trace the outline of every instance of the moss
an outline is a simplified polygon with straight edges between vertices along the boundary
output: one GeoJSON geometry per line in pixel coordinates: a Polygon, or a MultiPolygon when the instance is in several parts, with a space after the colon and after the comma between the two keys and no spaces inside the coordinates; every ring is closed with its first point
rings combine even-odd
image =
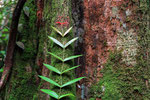
{"type": "MultiPolygon", "coordinates": [[[[48,36],[51,36],[57,38],[59,40],[61,40],[60,36],[53,30],[52,30],[51,26],[55,26],[55,23],[58,17],[58,16],[69,16],[70,18],[70,14],[68,15],[68,12],[69,11],[64,11],[64,9],[61,4],[63,4],[59,2],[63,2],[65,1],[63,0],[56,0],[54,1],[45,1],[43,16],[44,23],[44,27],[39,30],[39,44],[38,57],[44,59],[45,62],[45,55],[48,59],[48,60],[46,60],[47,63],[52,63],[50,64],[59,69],[60,69],[62,64],[58,60],[53,57],[51,57],[50,61],[49,59],[50,55],[46,53],[48,52],[46,51],[52,52],[57,55],[62,56],[62,49],[58,47],[58,46],[48,39],[48,36]],[[67,15],[65,15],[61,13],[65,13],[67,15]],[[53,6],[50,6],[51,5],[53,6]]],[[[70,73],[65,75],[65,79],[64,77],[63,80],[64,82],[68,82],[71,78],[75,77],[75,76],[74,72],[70,72],[70,73]]],[[[74,91],[73,92],[75,95],[75,85],[72,85],[72,86],[62,90],[62,93],[66,93],[74,91]]],[[[73,46],[70,46],[67,50],[66,48],[65,56],[72,56],[73,54],[73,46]]],[[[54,73],[51,72],[50,77],[50,78],[59,83],[60,81],[58,80],[60,80],[59,76],[54,73]]],[[[67,41],[73,38],[72,35],[72,31],[69,35],[66,36],[68,37],[63,39],[67,41]]],[[[73,61],[71,61],[66,63],[66,67],[64,69],[67,67],[73,66],[73,61]]],[[[57,88],[52,85],[50,85],[51,90],[53,90],[57,92],[60,91],[57,88]]],[[[68,6],[67,4],[66,8],[71,6],[70,5],[70,1],[71,0],[67,0],[65,3],[69,4],[68,6]]],[[[38,88],[44,87],[43,85],[43,81],[42,80],[38,88]]],[[[66,99],[68,100],[67,97],[66,99]]],[[[69,12],[70,13],[71,13],[70,11],[69,12]]],[[[35,97],[36,99],[36,96],[35,97]]]]}
{"type": "MultiPolygon", "coordinates": [[[[50,36],[51,36],[59,40],[59,41],[66,41],[66,42],[72,39],[73,37],[73,33],[71,32],[62,40],[62,39],[59,34],[58,34],[53,30],[52,30],[51,26],[54,26],[60,30],[62,29],[55,24],[58,21],[62,22],[64,21],[65,23],[64,19],[60,20],[58,20],[59,16],[68,17],[70,18],[70,24],[68,28],[71,26],[71,2],[70,0],[54,0],[56,1],[46,2],[44,10],[44,19],[46,20],[45,27],[45,31],[47,35],[50,34],[50,36]],[[50,8],[49,4],[53,5],[50,8]],[[65,5],[65,10],[64,8],[65,5]],[[70,10],[68,10],[69,8],[70,10]],[[65,3],[62,3],[63,2],[65,3]]],[[[48,51],[52,52],[57,55],[60,56],[62,56],[62,49],[55,44],[50,40],[49,41],[48,36],[46,36],[46,40],[48,39],[50,47],[49,49],[48,47],[48,51]]],[[[61,69],[62,63],[57,59],[52,56],[51,57],[51,65],[59,69],[61,69]]],[[[74,71],[67,73],[63,78],[63,83],[65,83],[74,78],[75,76],[75,75],[74,71]]],[[[62,93],[71,93],[75,94],[75,84],[64,89],[62,89],[62,93]]],[[[73,55],[73,46],[68,47],[65,52],[65,57],[68,57],[73,55]]],[[[56,74],[52,72],[51,71],[50,78],[53,80],[59,83],[60,83],[60,77],[56,74]]],[[[65,63],[65,65],[64,69],[66,69],[73,66],[73,61],[68,61],[70,62],[65,63]]],[[[51,90],[55,90],[54,91],[59,93],[59,89],[52,85],[50,85],[51,90]]],[[[64,30],[65,32],[67,28],[64,28],[64,30]]],[[[67,98],[66,98],[67,100],[69,99],[67,98]]]]}
{"type": "Polygon", "coordinates": [[[22,56],[22,59],[27,60],[32,58],[33,59],[34,59],[36,55],[36,51],[34,47],[33,49],[30,45],[29,47],[25,47],[24,52],[22,56]]]}
{"type": "Polygon", "coordinates": [[[97,83],[92,85],[90,89],[90,93],[89,93],[91,97],[92,98],[97,99],[95,98],[100,98],[104,100],[120,100],[121,98],[121,94],[119,93],[119,89],[118,87],[121,83],[121,81],[117,78],[119,75],[120,74],[115,71],[116,69],[117,68],[113,68],[117,65],[116,62],[118,62],[121,58],[121,53],[116,54],[115,52],[115,54],[111,53],[108,62],[107,60],[107,64],[104,65],[104,69],[102,70],[103,76],[103,78],[97,83]]]}
{"type": "Polygon", "coordinates": [[[150,74],[147,61],[143,58],[143,53],[141,54],[140,52],[139,55],[137,57],[137,62],[136,66],[127,66],[125,62],[122,61],[121,51],[116,51],[112,53],[111,53],[107,62],[104,66],[104,67],[103,71],[102,69],[103,77],[98,83],[94,84],[93,85],[90,89],[90,94],[91,98],[97,99],[95,98],[101,98],[104,100],[121,100],[119,99],[128,100],[149,100],[150,91],[148,84],[145,82],[148,82],[150,78],[150,74]]]}
{"type": "MultiPolygon", "coordinates": [[[[19,100],[17,99],[25,100],[29,100],[29,99],[31,100],[33,96],[33,95],[37,90],[37,86],[35,85],[36,83],[35,74],[32,70],[32,72],[28,72],[26,68],[27,68],[31,67],[25,63],[25,62],[18,59],[15,60],[19,61],[19,63],[17,62],[13,64],[17,67],[13,68],[12,74],[10,78],[11,79],[8,85],[10,86],[7,88],[7,92],[10,94],[7,96],[7,100],[19,100]]],[[[18,53],[16,56],[20,56],[18,53]]]]}
{"type": "Polygon", "coordinates": [[[23,25],[23,28],[18,35],[17,41],[21,41],[24,44],[25,48],[23,51],[21,48],[17,47],[15,51],[13,68],[12,70],[10,79],[6,87],[6,91],[5,95],[6,95],[5,99],[8,100],[32,100],[33,96],[37,91],[36,81],[35,76],[35,59],[37,51],[37,40],[36,25],[36,12],[35,1],[33,0],[31,0],[26,2],[25,7],[27,7],[30,9],[29,14],[30,12],[29,18],[26,14],[25,16],[24,10],[21,15],[20,21],[19,23],[23,25]]]}

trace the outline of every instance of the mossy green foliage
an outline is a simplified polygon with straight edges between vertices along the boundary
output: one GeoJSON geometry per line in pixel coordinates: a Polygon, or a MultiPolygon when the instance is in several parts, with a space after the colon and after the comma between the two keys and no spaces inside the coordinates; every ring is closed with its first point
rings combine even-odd
{"type": "Polygon", "coordinates": [[[150,76],[150,72],[146,71],[144,67],[145,63],[145,62],[138,64],[136,65],[138,66],[126,66],[126,64],[125,63],[121,61],[121,53],[117,51],[114,53],[110,54],[110,57],[107,63],[102,71],[103,75],[103,77],[98,83],[93,85],[90,91],[91,97],[92,98],[102,98],[102,100],[121,100],[119,99],[128,100],[149,100],[150,98],[150,89],[146,84],[146,80],[149,81],[148,79],[150,79],[149,74],[150,76]]]}
{"type": "Polygon", "coordinates": [[[97,98],[102,98],[102,100],[117,100],[121,99],[121,94],[119,92],[119,87],[121,83],[121,79],[120,81],[118,78],[120,75],[120,73],[116,72],[119,70],[116,70],[120,67],[119,63],[117,63],[119,64],[115,63],[119,61],[121,57],[121,53],[118,55],[110,54],[110,57],[108,61],[107,60],[107,64],[105,64],[105,68],[102,70],[103,76],[103,77],[98,83],[94,84],[93,85],[91,89],[90,88],[91,100],[92,100],[93,97],[93,100],[95,100],[97,98]]]}
{"type": "Polygon", "coordinates": [[[34,93],[37,92],[37,89],[35,75],[35,63],[37,48],[36,42],[37,36],[35,22],[36,24],[36,11],[35,0],[28,0],[24,6],[29,8],[29,16],[26,15],[24,11],[22,11],[19,24],[22,24],[22,29],[19,29],[19,32],[17,37],[17,41],[19,41],[23,43],[25,48],[23,49],[16,45],[15,53],[14,58],[12,71],[10,75],[10,79],[6,86],[5,100],[32,100],[34,93]]]}
{"type": "MultiPolygon", "coordinates": [[[[62,41],[62,37],[57,33],[53,30],[52,30],[51,26],[53,26],[57,28],[61,31],[65,32],[68,27],[63,27],[62,29],[60,25],[60,28],[58,24],[58,27],[56,23],[58,21],[58,17],[61,16],[65,17],[65,18],[69,17],[71,20],[71,1],[69,0],[56,0],[49,2],[45,2],[44,15],[44,19],[47,20],[46,24],[44,25],[48,28],[46,28],[46,33],[49,34],[49,33],[52,35],[49,35],[55,38],[61,42],[63,41],[67,41],[66,42],[72,39],[73,38],[73,34],[72,32],[68,33],[68,34],[62,41]],[[48,5],[51,4],[51,7],[48,5]]],[[[50,48],[51,52],[61,57],[62,57],[62,49],[56,44],[54,44],[51,40],[50,43],[50,48]]],[[[57,69],[61,69],[62,65],[61,61],[52,56],[51,57],[51,65],[57,68],[57,69]]],[[[63,78],[63,83],[65,83],[75,78],[75,75],[73,71],[70,71],[70,73],[66,73],[63,78]]],[[[68,86],[68,88],[62,89],[62,93],[64,94],[67,93],[71,93],[75,94],[75,85],[70,85],[72,86],[68,86]]],[[[66,49],[64,53],[65,55],[65,57],[73,56],[73,45],[72,45],[67,48],[66,49]]],[[[60,84],[60,76],[55,73],[51,72],[50,77],[51,79],[60,84]]],[[[65,65],[64,70],[68,68],[73,66],[73,61],[68,61],[65,65]]],[[[59,88],[56,87],[52,85],[51,84],[50,89],[56,91],[58,94],[59,92],[59,88]]],[[[63,18],[60,22],[65,22],[63,18]]],[[[69,23],[69,28],[71,25],[71,23],[69,23]]],[[[69,99],[67,98],[62,98],[67,100],[69,99]]]]}

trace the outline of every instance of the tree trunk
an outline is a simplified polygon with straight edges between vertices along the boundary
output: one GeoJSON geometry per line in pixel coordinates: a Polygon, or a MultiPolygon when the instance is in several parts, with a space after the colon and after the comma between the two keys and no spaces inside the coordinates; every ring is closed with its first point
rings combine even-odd
{"type": "MultiPolygon", "coordinates": [[[[73,61],[66,63],[64,69],[66,69],[75,65],[81,65],[76,71],[76,77],[86,76],[87,78],[77,83],[77,95],[76,99],[81,100],[107,100],[134,99],[138,98],[141,100],[149,100],[149,81],[150,77],[149,68],[149,43],[150,36],[149,33],[149,11],[146,5],[146,0],[107,0],[35,0],[28,0],[25,5],[19,23],[19,32],[17,36],[17,43],[16,43],[12,69],[9,80],[3,90],[3,93],[0,93],[1,99],[8,100],[53,100],[50,96],[40,91],[40,89],[50,89],[59,92],[59,89],[40,79],[39,79],[38,75],[46,76],[59,83],[60,77],[54,73],[49,71],[43,64],[44,63],[49,64],[59,69],[60,69],[61,65],[57,59],[47,53],[48,51],[60,56],[65,52],[65,57],[72,56],[74,49],[75,54],[81,54],[84,56],[73,61]],[[62,41],[62,38],[50,27],[53,26],[64,32],[73,25],[75,29],[69,33],[63,40],[68,41],[74,37],[74,33],[79,39],[74,45],[72,45],[63,52],[58,46],[48,39],[48,35],[62,41]],[[104,73],[101,73],[102,69],[104,73]],[[61,24],[66,23],[68,24],[61,24]]],[[[72,71],[65,76],[60,84],[68,82],[70,80],[75,78],[75,73],[72,71]]],[[[70,92],[76,95],[76,89],[75,85],[72,85],[66,89],[62,89],[61,94],[70,92]]],[[[66,98],[63,100],[75,100],[72,98],[66,98]]]]}
{"type": "Polygon", "coordinates": [[[36,27],[36,4],[35,6],[36,2],[34,0],[30,0],[29,2],[28,0],[24,6],[24,10],[22,12],[21,17],[19,21],[19,25],[23,26],[21,27],[19,27],[20,32],[17,37],[17,41],[16,43],[14,57],[13,61],[13,65],[10,76],[9,80],[7,83],[5,90],[5,96],[4,100],[31,100],[34,96],[34,95],[37,91],[38,82],[37,81],[38,76],[37,75],[36,68],[37,70],[36,60],[37,50],[38,52],[37,46],[38,40],[37,42],[38,37],[36,27]]]}
{"type": "MultiPolygon", "coordinates": [[[[146,1],[140,1],[136,0],[134,1],[126,0],[84,0],[83,2],[79,0],[72,0],[77,3],[73,6],[77,8],[72,10],[78,14],[83,11],[83,17],[78,15],[74,18],[75,21],[78,20],[78,23],[76,23],[77,28],[76,29],[76,34],[82,36],[84,41],[80,41],[78,42],[78,46],[76,46],[76,50],[82,53],[83,53],[84,57],[85,57],[83,62],[80,58],[76,62],[81,64],[83,66],[77,70],[78,75],[81,76],[83,75],[88,77],[88,80],[83,80],[85,81],[81,82],[79,86],[80,86],[81,90],[79,91],[81,95],[81,99],[83,99],[87,100],[93,97],[97,100],[102,100],[100,99],[104,96],[103,100],[108,100],[109,95],[111,95],[113,100],[113,94],[110,89],[112,89],[111,85],[116,85],[113,88],[118,86],[117,85],[117,83],[111,84],[112,81],[113,83],[113,78],[109,80],[109,75],[112,76],[117,74],[120,75],[119,72],[114,72],[116,67],[119,67],[118,70],[121,70],[121,67],[118,65],[121,65],[124,61],[126,68],[131,67],[140,66],[138,65],[140,61],[138,60],[137,59],[139,55],[138,53],[140,49],[139,50],[139,41],[144,42],[144,39],[138,40],[139,36],[141,38],[138,31],[137,32],[138,27],[134,23],[139,22],[134,20],[134,18],[140,19],[143,23],[145,19],[141,17],[137,17],[138,13],[140,15],[141,13],[136,12],[139,10],[148,15],[146,1]],[[122,59],[121,57],[119,60],[119,55],[113,57],[117,57],[113,59],[118,59],[114,62],[112,63],[108,62],[111,60],[112,55],[111,54],[109,58],[110,51],[114,53],[118,52],[117,53],[121,52],[122,59]],[[113,69],[111,70],[115,73],[110,74],[107,72],[111,69],[105,70],[101,74],[101,70],[106,69],[108,69],[104,67],[110,67],[108,66],[112,66],[113,69]],[[99,88],[92,88],[96,90],[91,94],[92,87],[90,87],[94,85],[99,88]],[[77,5],[79,2],[83,4],[77,5]],[[81,20],[80,22],[78,19],[79,17],[81,20]],[[139,8],[139,2],[141,6],[139,8]],[[78,49],[82,47],[82,50],[78,49]],[[114,66],[113,63],[117,63],[114,66]],[[103,75],[105,76],[103,79],[103,75]],[[106,99],[105,97],[104,95],[106,95],[106,99]],[[104,78],[104,81],[100,81],[103,80],[104,78]],[[81,31],[78,30],[80,29],[81,31]]],[[[144,46],[140,46],[142,48],[146,51],[145,46],[148,48],[146,45],[148,42],[146,38],[144,46]]],[[[140,30],[145,30],[145,31],[148,36],[148,31],[140,27],[142,29],[140,30]]],[[[133,95],[140,95],[137,93],[133,93],[133,95]]],[[[137,69],[134,69],[135,73],[137,73],[137,69]]],[[[123,94],[123,99],[127,97],[123,94]]],[[[117,77],[113,77],[119,79],[119,81],[122,80],[117,77]]],[[[130,99],[135,97],[133,96],[128,98],[130,98],[130,99]]],[[[126,78],[122,78],[123,76],[122,75],[121,79],[126,79],[126,78]]],[[[119,87],[115,90],[118,91],[117,89],[122,87],[119,87]]],[[[140,24],[143,28],[143,24],[140,24]]],[[[128,69],[122,69],[125,71],[128,69]]],[[[144,38],[144,36],[141,37],[144,38]]],[[[116,94],[118,93],[117,91],[116,94]]]]}
{"type": "MultiPolygon", "coordinates": [[[[53,44],[48,38],[50,35],[54,37],[58,36],[55,34],[50,34],[56,32],[51,29],[51,25],[59,29],[60,31],[63,27],[63,32],[67,30],[68,28],[72,26],[71,9],[71,1],[69,0],[59,0],[55,1],[47,0],[29,0],[31,1],[27,1],[22,12],[21,17],[19,23],[19,33],[17,37],[17,45],[15,46],[15,50],[13,62],[13,67],[10,76],[9,80],[6,85],[6,87],[2,90],[5,91],[4,96],[3,94],[4,100],[32,100],[30,99],[39,100],[49,100],[50,97],[46,94],[39,91],[42,87],[43,89],[54,88],[50,84],[38,78],[38,75],[41,75],[49,77],[49,71],[44,65],[43,67],[43,63],[50,64],[57,67],[60,67],[59,64],[56,64],[56,59],[52,57],[50,60],[50,55],[47,54],[48,51],[54,52],[56,54],[60,53],[60,49],[56,46],[54,45],[55,47],[51,47],[53,44]],[[67,26],[66,26],[59,27],[62,25],[57,24],[57,22],[68,22],[67,26]]],[[[66,82],[71,79],[74,79],[74,73],[73,71],[67,75],[63,80],[63,82],[66,82]]],[[[73,48],[72,46],[67,49],[66,48],[65,56],[72,56],[73,54],[73,48]]],[[[71,89],[63,90],[63,93],[67,93],[73,92],[71,93],[75,94],[75,85],[73,85],[69,88],[71,89]]],[[[68,41],[73,38],[73,34],[72,32],[64,39],[68,41]]],[[[50,77],[54,80],[58,80],[59,77],[57,75],[55,76],[56,77],[52,76],[50,77]]],[[[70,67],[73,66],[73,62],[71,61],[66,67],[70,67]]]]}
{"type": "MultiPolygon", "coordinates": [[[[53,30],[49,30],[51,29],[51,26],[55,27],[63,33],[72,26],[73,26],[72,22],[71,11],[71,0],[54,0],[56,1],[51,1],[51,12],[50,14],[48,8],[49,6],[47,2],[45,5],[47,8],[44,13],[45,13],[45,20],[49,22],[46,22],[46,26],[50,27],[46,30],[47,35],[49,33],[50,33],[52,37],[56,38],[58,40],[63,43],[62,41],[65,41],[66,43],[71,40],[74,36],[72,32],[73,31],[69,32],[63,39],[57,32],[53,30]],[[48,21],[50,20],[51,22],[48,21]]],[[[51,49],[52,50],[48,52],[51,52],[59,56],[63,57],[67,58],[65,57],[73,56],[73,51],[74,53],[73,47],[72,45],[65,49],[65,51],[61,50],[63,49],[59,47],[54,43],[51,42],[53,41],[50,41],[51,49]]],[[[50,78],[60,84],[63,84],[69,81],[70,80],[75,78],[75,74],[74,71],[70,71],[60,78],[60,76],[52,72],[51,71],[50,78]]],[[[76,94],[75,85],[68,86],[67,88],[62,88],[61,90],[56,88],[55,86],[51,85],[50,88],[51,89],[55,91],[61,95],[67,93],[73,93],[74,95],[76,94]]],[[[59,62],[55,57],[51,56],[51,65],[57,68],[57,69],[61,69],[62,67],[62,63],[59,62]]],[[[73,61],[71,61],[64,63],[63,71],[64,70],[68,68],[73,67],[74,64],[73,61]]],[[[65,98],[64,99],[64,100],[68,100],[69,98],[65,98]]],[[[70,99],[72,100],[74,98],[70,98],[70,99]]]]}

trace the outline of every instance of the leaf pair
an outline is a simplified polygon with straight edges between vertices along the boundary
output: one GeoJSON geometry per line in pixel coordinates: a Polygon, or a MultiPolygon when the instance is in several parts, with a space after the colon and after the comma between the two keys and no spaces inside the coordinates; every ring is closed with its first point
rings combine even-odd
{"type": "Polygon", "coordinates": [[[65,62],[79,57],[83,55],[81,55],[71,56],[63,59],[63,58],[60,57],[50,52],[47,52],[56,58],[62,61],[63,62],[65,62]]]}
{"type": "Polygon", "coordinates": [[[63,88],[74,83],[75,83],[80,80],[84,78],[86,77],[80,77],[72,80],[62,85],[60,85],[54,81],[49,78],[48,78],[44,76],[39,76],[40,78],[58,87],[63,88]]]}
{"type": "Polygon", "coordinates": [[[53,29],[63,37],[68,34],[73,27],[70,27],[64,34],[54,27],[52,26],[53,29]]]}
{"type": "Polygon", "coordinates": [[[50,39],[55,43],[61,47],[64,48],[68,47],[69,45],[78,39],[78,37],[75,38],[71,40],[67,43],[66,44],[62,44],[61,42],[54,38],[49,36],[49,40],[50,39]]]}
{"type": "MultiPolygon", "coordinates": [[[[60,84],[47,77],[43,76],[39,76],[40,78],[50,83],[51,84],[52,84],[60,88],[60,92],[62,87],[63,88],[69,85],[73,84],[82,79],[86,77],[80,77],[69,81],[65,83],[60,85],[60,84]]],[[[62,77],[62,74],[67,73],[67,72],[76,68],[80,66],[79,65],[77,66],[72,67],[67,69],[63,71],[61,71],[55,67],[52,66],[48,64],[44,64],[44,66],[45,66],[50,70],[58,74],[62,77]]],[[[74,96],[73,94],[67,93],[69,94],[60,95],[60,96],[55,92],[51,90],[45,89],[41,89],[41,91],[42,91],[47,94],[48,94],[54,98],[56,99],[60,99],[67,96],[74,96]]],[[[55,43],[65,50],[65,48],[66,48],[71,44],[78,39],[78,37],[74,38],[65,44],[62,44],[61,42],[54,38],[49,36],[49,40],[50,39],[55,43]]],[[[65,62],[79,57],[83,55],[79,55],[71,56],[66,58],[62,58],[54,54],[55,53],[48,52],[49,54],[58,59],[63,63],[65,62]]],[[[53,29],[63,37],[67,35],[70,31],[72,28],[71,26],[65,33],[60,32],[59,30],[54,27],[52,27],[53,29]]],[[[63,81],[61,80],[60,80],[61,82],[63,81]]]]}
{"type": "Polygon", "coordinates": [[[69,71],[78,67],[79,67],[79,65],[77,66],[72,67],[63,71],[63,72],[60,71],[56,68],[48,64],[44,64],[44,66],[46,66],[49,70],[53,71],[58,74],[63,74],[69,71]]]}
{"type": "Polygon", "coordinates": [[[70,93],[59,96],[57,93],[51,90],[45,89],[41,89],[41,91],[45,93],[50,95],[51,96],[56,99],[60,99],[68,96],[73,96],[74,98],[74,95],[70,93]]]}

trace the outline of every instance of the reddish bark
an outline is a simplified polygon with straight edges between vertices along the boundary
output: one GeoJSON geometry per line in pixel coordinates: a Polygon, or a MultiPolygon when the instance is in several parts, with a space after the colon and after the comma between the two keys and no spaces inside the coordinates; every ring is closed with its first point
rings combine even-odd
{"type": "MultiPolygon", "coordinates": [[[[39,68],[38,70],[38,74],[42,75],[43,76],[49,77],[49,69],[48,69],[42,64],[45,63],[49,64],[50,58],[46,56],[47,48],[47,46],[45,42],[43,41],[41,42],[44,42],[43,46],[44,44],[43,52],[39,52],[41,56],[38,56],[37,59],[37,64],[39,68]]],[[[44,5],[44,0],[37,0],[37,29],[40,37],[41,33],[40,35],[40,29],[42,29],[44,25],[43,17],[44,5]]],[[[42,99],[47,100],[49,100],[50,96],[49,98],[49,95],[46,94],[40,91],[39,90],[38,99],[40,100],[44,100],[42,99]]],[[[41,79],[40,88],[49,89],[49,87],[50,87],[48,82],[43,82],[41,79]]],[[[38,78],[38,82],[39,84],[39,80],[38,78]]],[[[40,45],[40,44],[41,43],[37,44],[40,45]]]]}
{"type": "Polygon", "coordinates": [[[117,32],[122,31],[124,30],[120,23],[124,23],[125,19],[125,10],[127,10],[127,7],[123,12],[120,7],[124,4],[130,1],[120,0],[84,0],[83,3],[84,7],[83,12],[84,10],[84,19],[83,21],[85,33],[84,34],[84,41],[85,59],[85,65],[84,72],[82,68],[82,73],[78,76],[86,76],[88,77],[88,81],[86,82],[86,86],[89,87],[94,83],[98,81],[102,76],[102,75],[100,72],[100,71],[103,67],[103,63],[104,65],[107,61],[109,55],[109,51],[113,51],[115,49],[117,41],[117,32]],[[114,8],[115,10],[117,6],[117,12],[116,15],[113,11],[114,8]]]}
{"type": "Polygon", "coordinates": [[[19,0],[15,9],[13,13],[12,22],[10,28],[9,41],[8,43],[6,56],[5,63],[4,71],[1,78],[0,83],[0,91],[5,84],[8,79],[9,74],[13,64],[13,56],[16,43],[16,39],[17,33],[19,31],[17,31],[19,19],[21,14],[22,9],[26,1],[27,0],[19,0]]]}
{"type": "Polygon", "coordinates": [[[44,0],[37,0],[37,28],[39,28],[42,24],[43,14],[44,4],[44,0]]]}
{"type": "Polygon", "coordinates": [[[105,6],[108,6],[104,3],[107,1],[101,0],[102,1],[97,0],[91,1],[85,0],[84,5],[85,9],[84,10],[85,26],[84,26],[86,31],[85,34],[84,38],[85,40],[85,50],[86,54],[85,56],[86,60],[85,71],[86,74],[89,78],[89,82],[87,82],[88,87],[89,86],[95,81],[97,81],[97,78],[101,75],[94,75],[94,72],[97,71],[98,67],[99,69],[101,68],[103,63],[105,63],[108,56],[108,51],[109,49],[113,49],[113,45],[108,46],[107,44],[109,40],[116,40],[116,37],[112,30],[111,23],[109,20],[111,18],[107,16],[106,17],[105,10],[109,8],[105,6]],[[114,39],[111,38],[113,37],[114,39]]]}
{"type": "MultiPolygon", "coordinates": [[[[117,34],[120,30],[123,30],[123,27],[119,24],[124,21],[125,21],[125,14],[119,7],[125,3],[129,2],[128,1],[120,0],[85,0],[84,3],[84,28],[86,31],[84,36],[85,42],[86,61],[86,63],[85,68],[86,68],[85,72],[90,78],[91,76],[91,81],[97,81],[96,77],[94,77],[94,73],[93,73],[95,69],[103,68],[102,65],[107,61],[109,53],[110,50],[114,50],[115,46],[116,46],[117,34]],[[116,14],[114,14],[112,9],[116,7],[118,7],[118,10],[116,14]]],[[[90,85],[89,83],[88,85],[90,85]]]]}
{"type": "MultiPolygon", "coordinates": [[[[42,18],[43,20],[43,16],[44,4],[44,0],[37,0],[37,24],[36,22],[38,31],[38,33],[43,23],[42,18]]],[[[38,58],[37,60],[37,64],[39,67],[38,73],[41,75],[42,72],[44,59],[42,58],[38,58]]]]}

